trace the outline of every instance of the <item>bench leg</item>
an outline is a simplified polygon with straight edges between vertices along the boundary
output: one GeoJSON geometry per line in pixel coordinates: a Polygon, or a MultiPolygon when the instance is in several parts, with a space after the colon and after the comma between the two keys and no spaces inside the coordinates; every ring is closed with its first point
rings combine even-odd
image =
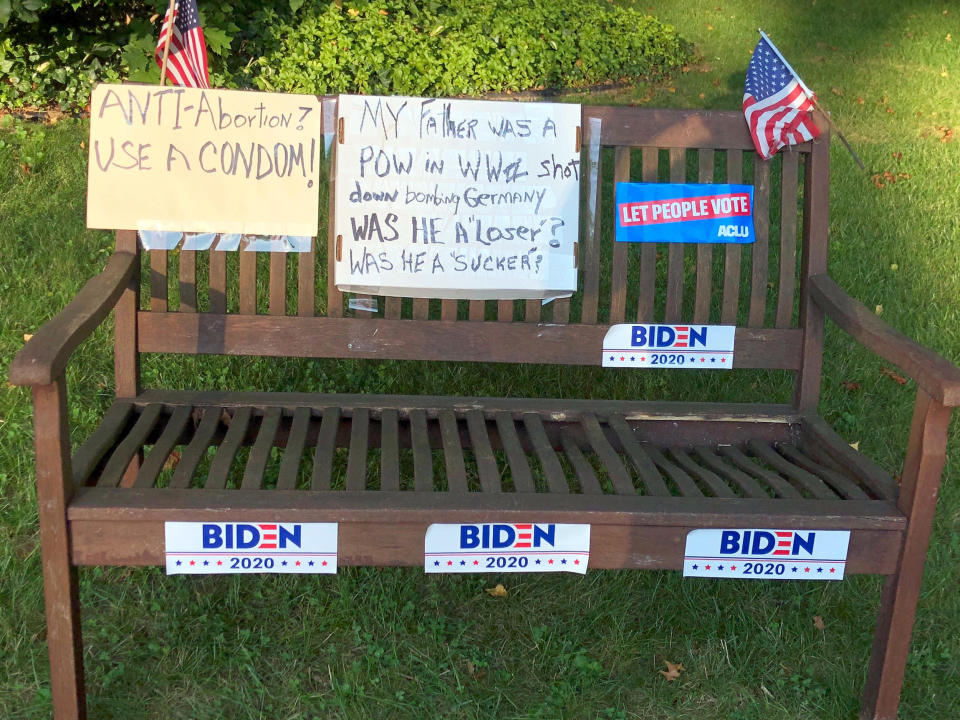
{"type": "Polygon", "coordinates": [[[895,720],[897,713],[917,604],[944,462],[950,410],[931,398],[922,389],[918,391],[898,505],[909,518],[897,571],[884,585],[864,694],[861,720],[895,720]]]}
{"type": "Polygon", "coordinates": [[[62,376],[50,385],[33,388],[37,487],[47,628],[47,639],[51,672],[51,690],[55,720],[82,720],[86,715],[78,586],[76,568],[71,566],[66,509],[72,490],[70,459],[70,444],[67,426],[65,381],[62,376]]]}

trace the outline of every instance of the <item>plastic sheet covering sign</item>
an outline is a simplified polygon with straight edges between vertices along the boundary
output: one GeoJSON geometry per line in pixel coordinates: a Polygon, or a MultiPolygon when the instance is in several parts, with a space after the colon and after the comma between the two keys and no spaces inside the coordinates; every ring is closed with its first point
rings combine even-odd
{"type": "Polygon", "coordinates": [[[616,217],[615,239],[622,242],[746,243],[751,243],[755,240],[753,217],[753,185],[707,184],[633,183],[619,182],[615,189],[616,217]]]}
{"type": "Polygon", "coordinates": [[[568,295],[576,289],[575,245],[578,231],[580,155],[577,143],[580,105],[341,95],[338,99],[338,138],[335,144],[335,281],[340,290],[394,296],[486,299],[553,298],[568,295]]]}
{"type": "Polygon", "coordinates": [[[100,84],[92,94],[88,171],[87,226],[91,228],[278,236],[308,237],[317,235],[320,173],[323,152],[320,101],[316,96],[155,86],[100,84]]]}

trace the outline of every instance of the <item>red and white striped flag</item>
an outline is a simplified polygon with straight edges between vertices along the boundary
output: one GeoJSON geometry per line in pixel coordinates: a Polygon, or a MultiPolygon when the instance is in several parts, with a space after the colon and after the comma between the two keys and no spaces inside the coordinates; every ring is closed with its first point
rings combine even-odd
{"type": "MultiPolygon", "coordinates": [[[[166,76],[173,84],[188,87],[209,88],[208,65],[203,29],[200,22],[196,0],[176,0],[173,12],[173,27],[166,70],[166,76]]],[[[171,25],[170,10],[168,9],[162,25],[155,54],[155,60],[162,70],[164,47],[171,25]]]]}
{"type": "Polygon", "coordinates": [[[758,154],[765,159],[770,159],[782,147],[808,141],[818,136],[820,132],[809,113],[813,106],[813,95],[800,80],[767,37],[763,35],[752,56],[747,73],[743,103],[743,111],[758,154]]]}

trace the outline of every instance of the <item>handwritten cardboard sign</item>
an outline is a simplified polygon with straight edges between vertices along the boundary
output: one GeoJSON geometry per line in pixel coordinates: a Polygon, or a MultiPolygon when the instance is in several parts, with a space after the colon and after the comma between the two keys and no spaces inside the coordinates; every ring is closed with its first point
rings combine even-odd
{"type": "Polygon", "coordinates": [[[335,281],[341,290],[394,296],[490,299],[559,297],[576,290],[575,245],[578,229],[580,159],[577,141],[580,105],[366,96],[339,96],[338,115],[343,131],[335,146],[335,231],[338,241],[335,281]]]}
{"type": "Polygon", "coordinates": [[[310,236],[317,235],[322,138],[320,101],[316,96],[152,86],[101,84],[94,89],[91,104],[87,208],[88,228],[310,236]]]}

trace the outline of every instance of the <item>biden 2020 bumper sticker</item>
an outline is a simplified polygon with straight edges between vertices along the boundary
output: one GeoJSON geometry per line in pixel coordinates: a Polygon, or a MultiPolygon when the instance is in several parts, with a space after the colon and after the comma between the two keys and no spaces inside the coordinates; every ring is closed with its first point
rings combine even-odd
{"type": "Polygon", "coordinates": [[[479,524],[431,524],[425,535],[425,572],[431,573],[547,572],[568,572],[586,574],[589,556],[590,530],[589,524],[495,523],[479,524]]]}
{"type": "Polygon", "coordinates": [[[850,534],[848,531],[750,529],[698,529],[687,534],[683,576],[757,579],[762,580],[838,580],[843,579],[850,534]]]}
{"type": "Polygon", "coordinates": [[[753,218],[753,185],[707,184],[628,183],[621,182],[616,184],[616,218],[615,239],[620,242],[747,243],[755,240],[753,218]]]}
{"type": "Polygon", "coordinates": [[[735,326],[681,325],[641,325],[619,324],[610,327],[603,339],[602,367],[659,367],[693,369],[732,369],[734,354],[735,326]]]}
{"type": "Polygon", "coordinates": [[[237,522],[215,523],[190,522],[165,522],[165,550],[167,574],[297,573],[302,574],[335,574],[337,567],[337,523],[237,522]]]}

